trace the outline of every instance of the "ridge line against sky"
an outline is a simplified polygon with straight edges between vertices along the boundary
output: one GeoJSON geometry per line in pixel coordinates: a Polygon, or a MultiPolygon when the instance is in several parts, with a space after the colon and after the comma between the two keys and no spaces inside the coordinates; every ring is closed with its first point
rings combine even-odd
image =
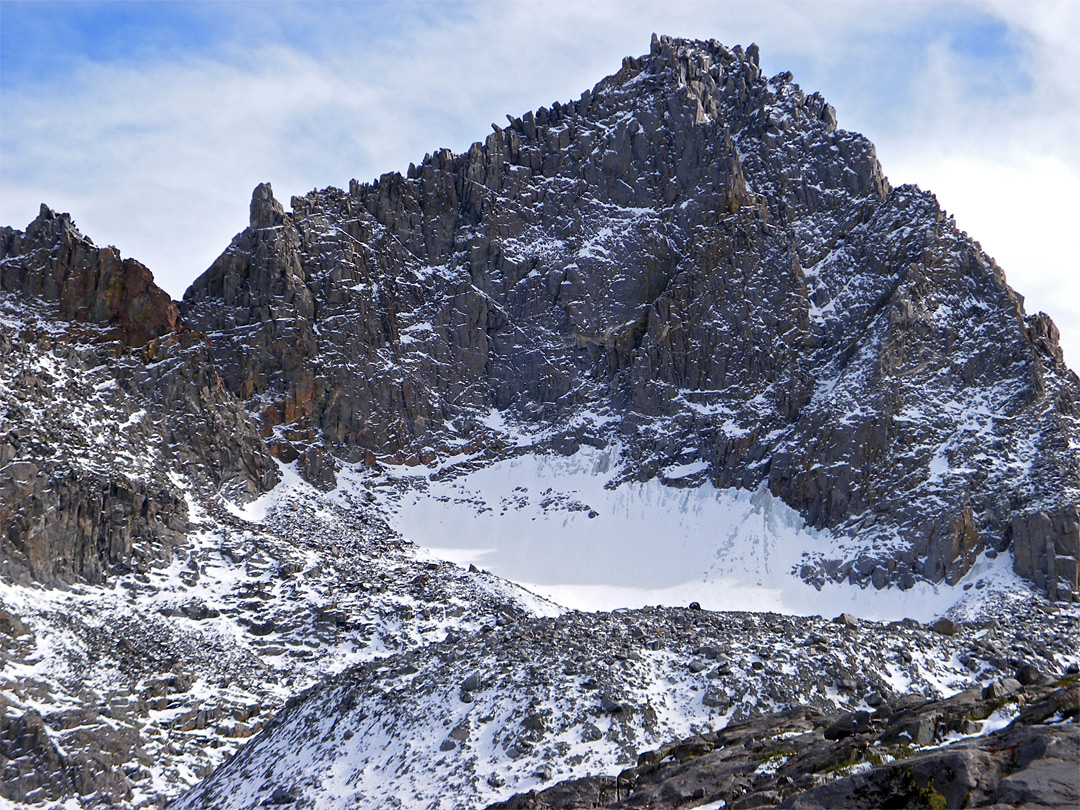
{"type": "Polygon", "coordinates": [[[4,2],[0,2],[0,223],[23,229],[42,202],[71,214],[84,233],[146,263],[169,294],[178,297],[246,225],[251,188],[270,180],[279,199],[403,169],[439,147],[461,152],[509,115],[573,98],[619,68],[622,56],[647,53],[651,32],[761,47],[762,68],[769,76],[789,69],[806,92],[820,91],[837,110],[840,126],[863,133],[874,142],[892,183],[914,182],[936,193],[944,208],[1000,263],[1030,312],[1046,310],[1060,326],[1066,359],[1080,365],[1080,274],[1072,235],[1078,218],[1080,103],[1080,4],[1069,0],[917,2],[599,2],[583,5],[564,2],[4,2]]]}

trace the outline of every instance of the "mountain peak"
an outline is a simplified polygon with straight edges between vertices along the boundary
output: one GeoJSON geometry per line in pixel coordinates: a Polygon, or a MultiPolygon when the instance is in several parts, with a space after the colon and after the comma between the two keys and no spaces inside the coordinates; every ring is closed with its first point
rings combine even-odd
{"type": "Polygon", "coordinates": [[[40,238],[47,241],[57,238],[66,233],[65,238],[72,242],[79,242],[92,247],[94,241],[82,233],[74,222],[70,214],[66,212],[59,212],[43,202],[40,205],[38,214],[28,225],[26,231],[27,237],[33,239],[40,238]]]}
{"type": "MultiPolygon", "coordinates": [[[[848,773],[852,748],[880,741],[883,757],[988,731],[1008,717],[995,710],[1078,659],[1076,605],[1080,554],[1080,381],[1063,366],[1050,319],[1026,315],[999,267],[918,187],[889,187],[868,139],[837,127],[831,107],[783,75],[762,77],[758,49],[655,36],[648,55],[632,58],[578,99],[513,117],[460,155],[440,149],[406,172],[295,197],[287,214],[267,182],[254,187],[248,225],[183,297],[184,331],[135,353],[115,349],[175,327],[179,318],[144,266],[88,241],[47,205],[25,232],[0,229],[0,308],[0,654],[5,766],[0,800],[158,806],[222,765],[177,807],[480,807],[543,782],[668,760],[674,748],[637,758],[675,736],[734,751],[765,803],[796,802],[792,778],[756,780],[775,758],[731,741],[767,737],[761,714],[788,706],[774,753],[805,763],[824,737],[844,742],[798,779],[848,773]],[[903,691],[957,696],[915,718],[903,691]],[[741,719],[754,724],[724,742],[714,732],[741,719]]],[[[701,801],[747,804],[740,784],[676,778],[701,801]]],[[[1023,735],[1061,736],[1064,703],[1044,702],[1023,735]]],[[[641,767],[578,787],[618,786],[641,767]]],[[[1040,785],[1075,762],[1041,769],[1040,785]]],[[[918,790],[946,784],[923,770],[918,790]]]]}
{"type": "Polygon", "coordinates": [[[1040,417],[1037,402],[1073,403],[1078,383],[1054,363],[1051,326],[1024,321],[1016,296],[981,249],[944,217],[932,195],[911,187],[891,188],[866,137],[837,128],[835,112],[818,93],[805,94],[787,73],[762,77],[759,48],[656,36],[646,57],[632,58],[577,99],[513,117],[460,155],[437,150],[407,172],[295,198],[286,218],[267,184],[255,189],[250,227],[185,295],[185,317],[214,336],[233,390],[242,397],[259,392],[271,430],[283,423],[303,444],[352,463],[364,458],[421,459],[459,447],[465,434],[480,444],[492,410],[560,434],[563,445],[627,443],[622,481],[659,476],[680,484],[768,490],[842,545],[806,554],[803,578],[911,588],[918,581],[957,583],[985,555],[1020,546],[1024,572],[1052,594],[1070,598],[1074,587],[1070,519],[1080,485],[1077,455],[1024,454],[1059,429],[1040,417]],[[955,403],[991,408],[1001,444],[989,451],[966,428],[955,403]],[[564,427],[599,411],[620,425],[604,436],[564,427]],[[1035,546],[1045,522],[1061,543],[1035,546]],[[1015,493],[1013,511],[1000,509],[1001,492],[1015,493]],[[664,471],[697,469],[688,482],[664,471]]]}

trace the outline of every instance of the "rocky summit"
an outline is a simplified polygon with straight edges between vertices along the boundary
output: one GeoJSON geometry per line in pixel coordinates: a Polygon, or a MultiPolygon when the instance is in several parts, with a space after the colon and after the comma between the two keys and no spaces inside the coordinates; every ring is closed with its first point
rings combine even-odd
{"type": "Polygon", "coordinates": [[[141,263],[94,243],[47,205],[25,231],[0,227],[0,798],[21,807],[332,808],[837,807],[1075,806],[1079,800],[1076,675],[1080,654],[1080,381],[1064,364],[1053,322],[1028,313],[996,263],[919,187],[891,187],[866,138],[839,128],[835,109],[784,74],[763,76],[757,49],[654,36],[650,50],[576,99],[514,117],[459,156],[441,149],[400,173],[294,197],[287,211],[266,183],[253,191],[249,225],[175,303],[141,263]],[[491,543],[519,541],[518,569],[452,563],[450,548],[490,555],[491,543]],[[634,559],[653,554],[672,583],[627,579],[634,559]],[[569,609],[559,600],[571,578],[591,609],[569,609]],[[692,579],[705,609],[676,588],[692,579]],[[620,609],[596,611],[602,593],[620,609]]]}
{"type": "Polygon", "coordinates": [[[890,188],[866,138],[836,128],[836,115],[820,96],[805,94],[786,73],[767,80],[758,67],[757,50],[657,39],[648,56],[633,60],[575,101],[512,118],[462,156],[438,151],[407,172],[295,198],[287,214],[265,184],[252,195],[250,226],[186,293],[179,309],[186,324],[209,335],[224,383],[260,422],[274,453],[326,488],[334,484],[335,465],[389,458],[421,461],[471,452],[490,442],[481,424],[492,409],[562,434],[550,440],[561,449],[620,440],[628,449],[624,478],[653,478],[673,466],[700,464],[692,484],[707,480],[719,487],[766,488],[817,526],[847,541],[843,554],[808,556],[803,577],[908,587],[918,579],[955,584],[981,554],[1013,550],[1017,570],[1057,599],[1076,591],[1080,485],[1080,385],[1063,364],[1053,324],[1043,315],[1027,316],[999,267],[947,218],[932,195],[913,187],[890,188]],[[579,423],[591,412],[615,416],[600,435],[579,423]]]}

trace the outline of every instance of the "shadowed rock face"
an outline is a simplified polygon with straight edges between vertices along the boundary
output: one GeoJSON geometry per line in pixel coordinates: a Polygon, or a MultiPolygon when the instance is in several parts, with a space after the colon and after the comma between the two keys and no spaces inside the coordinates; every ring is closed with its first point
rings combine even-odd
{"type": "Polygon", "coordinates": [[[1044,315],[1028,316],[997,265],[944,214],[933,195],[911,186],[891,189],[866,138],[836,128],[836,115],[818,94],[806,95],[787,74],[764,78],[754,50],[659,37],[647,56],[632,59],[578,100],[514,118],[460,156],[438,150],[406,173],[294,198],[288,214],[263,184],[253,194],[250,225],[184,295],[184,319],[211,334],[224,381],[262,421],[276,456],[301,459],[311,480],[332,484],[334,457],[349,462],[381,458],[422,460],[491,441],[482,425],[492,408],[558,431],[571,417],[598,411],[618,417],[614,432],[567,428],[553,446],[620,441],[632,457],[624,476],[649,478],[671,465],[704,460],[708,478],[720,486],[767,487],[817,526],[851,539],[839,557],[807,556],[805,578],[908,587],[917,579],[956,583],[982,554],[1018,548],[1018,570],[1061,599],[1075,592],[1080,547],[1074,518],[1080,485],[1080,384],[1062,361],[1053,325],[1044,315]]]}
{"type": "Polygon", "coordinates": [[[188,530],[188,507],[178,482],[167,475],[169,468],[189,476],[189,487],[204,494],[223,492],[240,501],[249,500],[277,481],[277,471],[250,419],[218,379],[208,346],[191,332],[178,332],[150,342],[140,352],[122,352],[111,331],[93,328],[81,334],[28,329],[13,337],[0,332],[0,403],[5,417],[0,426],[0,576],[9,581],[33,581],[53,585],[77,582],[99,583],[112,574],[168,563],[188,530]],[[43,367],[33,359],[44,349],[54,361],[43,367]]]}
{"type": "Polygon", "coordinates": [[[138,746],[134,736],[106,728],[88,747],[89,751],[62,753],[50,738],[47,725],[35,710],[20,715],[9,706],[5,698],[0,697],[0,760],[4,765],[0,797],[13,802],[25,802],[31,805],[62,801],[72,795],[93,795],[98,806],[115,806],[131,796],[130,784],[124,776],[108,766],[108,761],[132,752],[138,746]]]}

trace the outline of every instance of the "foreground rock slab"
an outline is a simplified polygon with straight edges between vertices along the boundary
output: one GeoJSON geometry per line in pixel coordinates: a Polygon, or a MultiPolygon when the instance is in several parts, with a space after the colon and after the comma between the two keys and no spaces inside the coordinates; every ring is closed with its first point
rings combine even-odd
{"type": "Polygon", "coordinates": [[[771,807],[816,810],[835,808],[938,808],[987,807],[1070,808],[1080,805],[1080,688],[1074,675],[1049,686],[1029,687],[1009,700],[984,699],[976,688],[941,701],[908,694],[868,712],[840,714],[806,706],[768,715],[669,744],[639,756],[638,765],[613,776],[585,777],[514,797],[490,806],[487,810],[578,810],[582,808],[744,808],[771,807]]]}

